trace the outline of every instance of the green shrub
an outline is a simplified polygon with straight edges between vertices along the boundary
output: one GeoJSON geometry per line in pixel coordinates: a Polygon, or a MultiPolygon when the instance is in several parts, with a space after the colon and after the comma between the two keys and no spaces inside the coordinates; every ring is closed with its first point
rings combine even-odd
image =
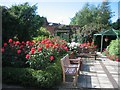
{"type": "Polygon", "coordinates": [[[103,50],[102,55],[106,56],[105,50],[104,52],[103,50]]]}
{"type": "Polygon", "coordinates": [[[117,40],[113,40],[109,43],[111,44],[107,47],[107,49],[110,55],[113,55],[120,56],[120,49],[119,45],[120,43],[120,39],[115,39],[117,40]]]}
{"type": "Polygon", "coordinates": [[[48,66],[46,70],[48,72],[52,74],[52,76],[55,76],[53,77],[52,78],[52,82],[54,82],[54,84],[57,84],[61,82],[62,78],[62,71],[60,61],[56,61],[58,62],[54,63],[54,65],[48,66]]]}
{"type": "Polygon", "coordinates": [[[33,78],[32,73],[35,71],[33,69],[25,68],[17,68],[9,67],[6,67],[2,68],[2,79],[3,83],[12,84],[17,84],[25,86],[25,85],[29,86],[34,85],[30,82],[35,82],[35,78],[33,78]]]}
{"type": "Polygon", "coordinates": [[[43,38],[44,40],[45,36],[41,35],[41,36],[34,37],[33,40],[40,41],[42,41],[43,38]]]}
{"type": "Polygon", "coordinates": [[[42,88],[48,88],[53,87],[57,84],[60,83],[61,79],[61,73],[63,72],[59,71],[60,70],[60,66],[58,70],[58,66],[59,65],[53,65],[55,66],[50,66],[52,67],[48,68],[50,70],[44,71],[40,70],[36,70],[29,68],[13,68],[9,67],[3,68],[2,79],[3,83],[10,84],[15,84],[20,85],[25,87],[29,87],[42,88]]]}

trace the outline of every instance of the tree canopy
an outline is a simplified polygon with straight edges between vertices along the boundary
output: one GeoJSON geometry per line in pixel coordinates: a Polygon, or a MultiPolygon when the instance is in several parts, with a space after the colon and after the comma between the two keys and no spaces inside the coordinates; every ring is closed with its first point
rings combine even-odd
{"type": "Polygon", "coordinates": [[[8,8],[4,6],[0,6],[1,9],[2,7],[2,36],[3,42],[5,42],[10,38],[15,38],[15,36],[18,40],[22,41],[23,39],[24,41],[29,40],[36,34],[37,30],[38,29],[43,25],[45,17],[44,19],[44,17],[39,17],[41,16],[37,15],[36,9],[37,11],[37,6],[35,5],[31,6],[27,3],[23,3],[25,4],[16,5],[12,6],[13,7],[8,8]]]}
{"type": "Polygon", "coordinates": [[[112,13],[108,2],[103,2],[102,4],[96,7],[97,6],[91,5],[88,3],[86,3],[84,7],[83,6],[82,10],[78,11],[75,15],[71,20],[70,24],[75,25],[79,25],[81,28],[83,32],[89,31],[90,32],[95,30],[100,31],[102,30],[102,28],[106,29],[110,27],[111,21],[112,13]]]}
{"type": "Polygon", "coordinates": [[[114,28],[116,30],[120,30],[120,18],[118,19],[117,20],[117,21],[113,23],[112,24],[112,28],[114,28]]]}

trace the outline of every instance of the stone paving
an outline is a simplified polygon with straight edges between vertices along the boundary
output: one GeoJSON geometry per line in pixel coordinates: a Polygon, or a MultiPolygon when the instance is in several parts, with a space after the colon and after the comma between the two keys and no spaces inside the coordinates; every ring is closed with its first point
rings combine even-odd
{"type": "Polygon", "coordinates": [[[79,88],[83,89],[86,88],[95,89],[95,88],[99,89],[103,88],[102,89],[106,88],[104,89],[120,89],[118,85],[119,85],[118,82],[118,76],[119,78],[118,71],[119,69],[118,68],[120,64],[118,62],[114,61],[111,60],[104,56],[102,56],[99,52],[98,54],[99,58],[96,59],[98,60],[94,60],[94,58],[84,58],[83,60],[83,64],[82,71],[81,71],[79,76],[78,79],[78,83],[76,87],[72,85],[72,81],[71,83],[70,78],[71,77],[68,77],[67,81],[68,79],[67,83],[63,84],[60,86],[59,87],[60,90],[71,89],[81,89],[79,88]]]}

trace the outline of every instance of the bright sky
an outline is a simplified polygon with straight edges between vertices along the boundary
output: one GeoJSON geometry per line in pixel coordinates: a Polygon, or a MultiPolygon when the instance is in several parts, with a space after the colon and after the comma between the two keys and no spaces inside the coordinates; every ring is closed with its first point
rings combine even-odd
{"type": "MultiPolygon", "coordinates": [[[[68,24],[70,23],[70,19],[75,16],[75,13],[82,9],[82,8],[86,2],[90,3],[90,4],[98,6],[103,0],[96,0],[98,1],[94,0],[62,0],[58,1],[52,0],[10,0],[4,1],[6,0],[0,0],[0,5],[4,6],[11,7],[11,5],[19,4],[27,2],[29,2],[30,6],[31,5],[37,4],[38,8],[37,11],[40,16],[43,16],[47,18],[48,22],[59,23],[64,24],[68,24]]],[[[112,18],[112,22],[115,22],[118,18],[118,1],[120,0],[109,0],[110,2],[110,6],[114,16],[112,18]]],[[[120,5],[120,2],[119,3],[120,5]]]]}

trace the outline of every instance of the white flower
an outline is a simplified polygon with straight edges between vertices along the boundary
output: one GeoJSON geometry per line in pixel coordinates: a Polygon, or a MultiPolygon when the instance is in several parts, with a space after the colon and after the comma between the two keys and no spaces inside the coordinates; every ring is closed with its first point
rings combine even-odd
{"type": "Polygon", "coordinates": [[[72,43],[68,43],[68,45],[71,51],[72,50],[77,49],[77,48],[79,45],[79,43],[71,42],[72,43]]]}

